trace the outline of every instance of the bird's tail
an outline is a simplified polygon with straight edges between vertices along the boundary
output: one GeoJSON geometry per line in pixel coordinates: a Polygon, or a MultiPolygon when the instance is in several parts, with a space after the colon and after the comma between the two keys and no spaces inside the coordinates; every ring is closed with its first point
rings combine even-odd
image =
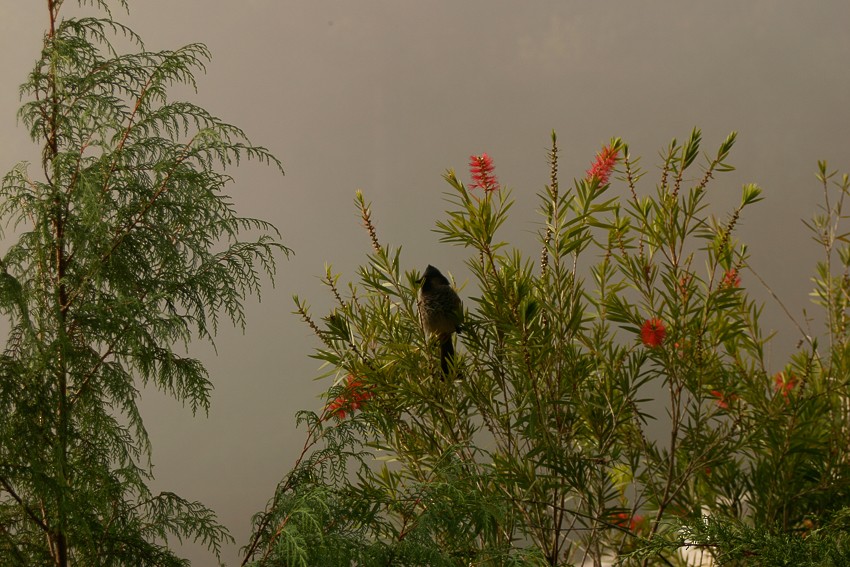
{"type": "Polygon", "coordinates": [[[455,352],[452,339],[451,334],[448,334],[442,338],[440,343],[441,355],[441,367],[442,371],[445,376],[449,375],[450,368],[456,364],[455,357],[455,352]]]}

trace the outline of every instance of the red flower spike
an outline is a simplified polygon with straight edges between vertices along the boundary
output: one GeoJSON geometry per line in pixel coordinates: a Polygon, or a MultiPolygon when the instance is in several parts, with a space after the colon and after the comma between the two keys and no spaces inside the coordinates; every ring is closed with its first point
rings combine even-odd
{"type": "Polygon", "coordinates": [[[328,404],[326,409],[326,413],[327,417],[334,416],[341,420],[345,418],[346,414],[346,410],[344,408],[344,401],[341,397],[337,397],[335,400],[328,404]]]}
{"type": "Polygon", "coordinates": [[[798,381],[795,375],[789,375],[786,379],[785,372],[778,372],[774,377],[774,383],[775,391],[780,392],[787,401],[789,395],[797,384],[798,381]]]}
{"type": "Polygon", "coordinates": [[[595,178],[599,180],[599,185],[604,185],[608,183],[615,164],[618,160],[618,155],[619,151],[606,146],[601,151],[596,154],[595,160],[590,169],[586,173],[586,180],[590,182],[595,178]]]}
{"type": "Polygon", "coordinates": [[[733,268],[726,271],[723,279],[721,283],[721,287],[730,288],[736,288],[740,286],[741,282],[741,278],[739,277],[738,270],[733,268]]]}
{"type": "Polygon", "coordinates": [[[334,416],[341,420],[345,418],[348,413],[356,411],[362,408],[365,402],[371,398],[372,394],[359,379],[349,374],[346,379],[345,391],[326,406],[326,413],[327,417],[334,416]]]}
{"type": "Polygon", "coordinates": [[[728,405],[722,392],[718,390],[713,390],[709,393],[714,397],[717,398],[717,404],[720,408],[724,409],[728,409],[728,405]]]}
{"type": "Polygon", "coordinates": [[[718,407],[725,410],[729,408],[729,405],[737,399],[737,396],[733,394],[732,395],[728,395],[719,390],[711,390],[710,395],[716,398],[718,407]]]}
{"type": "Polygon", "coordinates": [[[616,525],[623,528],[626,528],[633,533],[639,525],[643,522],[644,518],[640,515],[631,516],[627,513],[623,512],[624,513],[619,513],[614,516],[616,525]]]}
{"type": "Polygon", "coordinates": [[[659,347],[662,343],[666,335],[666,329],[661,319],[657,318],[645,320],[641,328],[641,339],[644,345],[651,348],[659,347]]]}
{"type": "Polygon", "coordinates": [[[494,169],[493,159],[486,153],[470,156],[469,166],[473,183],[471,187],[473,189],[477,187],[481,188],[486,192],[491,192],[499,190],[499,184],[497,179],[493,173],[494,169]]]}

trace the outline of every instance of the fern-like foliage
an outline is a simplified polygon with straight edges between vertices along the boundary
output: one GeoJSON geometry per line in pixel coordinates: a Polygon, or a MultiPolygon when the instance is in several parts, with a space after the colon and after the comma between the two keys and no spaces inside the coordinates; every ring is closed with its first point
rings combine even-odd
{"type": "Polygon", "coordinates": [[[728,518],[706,517],[677,524],[668,539],[641,542],[642,546],[628,557],[635,560],[652,557],[673,550],[699,550],[712,555],[715,566],[779,567],[838,567],[850,564],[850,510],[843,508],[832,515],[827,521],[819,522],[820,527],[790,531],[771,529],[765,525],[752,526],[728,518]]]}
{"type": "Polygon", "coordinates": [[[213,339],[222,317],[244,326],[243,302],[248,294],[259,295],[262,279],[275,273],[277,254],[287,252],[275,227],[265,221],[238,216],[224,191],[231,178],[223,171],[245,159],[281,167],[269,150],[251,144],[243,132],[192,103],[168,99],[168,88],[178,84],[194,85],[194,76],[210,58],[206,46],[194,43],[173,51],[146,52],[139,36],[114,20],[104,1],[90,3],[106,11],[106,18],[59,18],[61,2],[48,2],[51,23],[39,58],[20,92],[25,101],[18,115],[42,150],[39,167],[21,163],[4,177],[0,190],[0,215],[17,233],[0,263],[0,308],[12,327],[0,364],[0,483],[0,554],[24,565],[183,565],[167,545],[169,538],[200,540],[216,553],[230,536],[209,509],[171,494],[150,494],[150,446],[137,405],[140,385],[152,384],[195,410],[208,410],[212,384],[202,362],[186,355],[184,347],[194,338],[213,339]],[[140,50],[123,54],[113,45],[116,37],[140,50]]]}

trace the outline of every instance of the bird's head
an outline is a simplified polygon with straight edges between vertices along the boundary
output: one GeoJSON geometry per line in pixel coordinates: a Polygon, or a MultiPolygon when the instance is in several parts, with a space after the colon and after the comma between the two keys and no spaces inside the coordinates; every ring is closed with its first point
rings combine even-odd
{"type": "Polygon", "coordinates": [[[426,268],[422,276],[418,281],[419,284],[424,286],[443,285],[450,285],[449,280],[435,267],[429,264],[426,268]]]}

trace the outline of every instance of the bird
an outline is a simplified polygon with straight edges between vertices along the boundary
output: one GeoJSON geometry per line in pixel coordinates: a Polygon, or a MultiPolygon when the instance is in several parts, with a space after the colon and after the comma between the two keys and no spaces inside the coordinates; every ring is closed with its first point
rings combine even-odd
{"type": "Polygon", "coordinates": [[[451,336],[456,332],[460,332],[463,319],[463,309],[461,299],[451,286],[449,280],[436,268],[429,264],[419,280],[418,303],[421,324],[426,336],[436,335],[440,343],[440,363],[443,374],[448,376],[450,365],[455,364],[454,359],[455,352],[451,336]]]}

